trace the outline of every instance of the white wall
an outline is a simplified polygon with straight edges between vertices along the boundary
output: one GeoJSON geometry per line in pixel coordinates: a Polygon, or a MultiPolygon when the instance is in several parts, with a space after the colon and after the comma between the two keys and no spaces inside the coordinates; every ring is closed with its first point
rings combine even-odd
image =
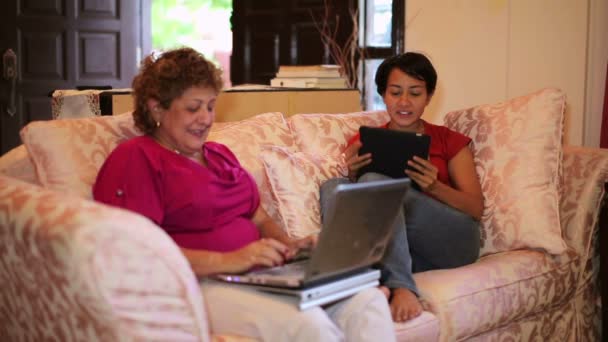
{"type": "Polygon", "coordinates": [[[425,115],[430,122],[442,123],[443,115],[449,111],[486,103],[494,103],[531,92],[544,87],[553,86],[563,89],[567,95],[565,142],[571,144],[597,146],[599,142],[599,126],[596,122],[599,116],[601,121],[601,103],[597,109],[599,93],[603,102],[603,85],[598,84],[605,79],[605,71],[608,60],[608,31],[604,28],[608,20],[607,0],[406,0],[406,50],[424,52],[431,58],[439,74],[438,88],[435,96],[425,115]],[[598,65],[603,65],[603,74],[597,70],[598,65]],[[597,130],[597,143],[591,134],[597,130]]]}

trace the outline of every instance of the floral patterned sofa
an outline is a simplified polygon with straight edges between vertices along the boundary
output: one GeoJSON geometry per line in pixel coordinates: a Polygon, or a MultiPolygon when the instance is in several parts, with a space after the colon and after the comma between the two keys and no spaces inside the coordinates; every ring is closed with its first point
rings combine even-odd
{"type": "MultiPolygon", "coordinates": [[[[120,116],[34,122],[21,130],[23,144],[0,158],[0,322],[0,340],[94,340],[242,341],[248,338],[214,334],[206,321],[205,304],[198,282],[176,245],[159,227],[136,214],[91,201],[91,186],[105,158],[119,142],[137,134],[129,112],[120,116]]],[[[445,124],[470,136],[486,205],[482,221],[482,258],[466,267],[415,274],[425,310],[419,318],[394,326],[399,341],[598,341],[600,336],[598,221],[604,198],[604,185],[608,180],[608,152],[601,149],[561,146],[565,96],[560,90],[548,88],[498,104],[483,105],[446,114],[445,124]]],[[[301,236],[319,229],[318,185],[324,180],[344,172],[339,153],[360,125],[378,125],[389,119],[382,111],[339,114],[301,114],[286,118],[280,113],[264,113],[239,122],[216,123],[209,138],[228,145],[257,180],[264,208],[292,235],[301,236]]]]}

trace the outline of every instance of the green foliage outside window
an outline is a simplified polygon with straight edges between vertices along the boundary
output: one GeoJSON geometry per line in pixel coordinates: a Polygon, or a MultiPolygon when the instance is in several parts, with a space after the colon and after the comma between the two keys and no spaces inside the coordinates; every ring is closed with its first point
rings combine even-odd
{"type": "Polygon", "coordinates": [[[184,37],[191,37],[196,35],[196,28],[195,21],[202,20],[194,15],[200,9],[205,7],[216,10],[230,10],[232,7],[232,0],[153,0],[151,13],[152,39],[152,45],[154,49],[168,49],[183,45],[184,37]],[[171,15],[178,10],[181,15],[171,15]]]}

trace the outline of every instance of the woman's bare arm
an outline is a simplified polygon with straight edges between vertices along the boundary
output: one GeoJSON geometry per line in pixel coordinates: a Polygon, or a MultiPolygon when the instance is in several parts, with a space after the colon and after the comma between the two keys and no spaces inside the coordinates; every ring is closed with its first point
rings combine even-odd
{"type": "Polygon", "coordinates": [[[405,171],[409,176],[421,186],[424,191],[432,195],[439,200],[479,220],[483,212],[483,197],[478,177],[475,170],[473,155],[469,147],[465,147],[448,162],[448,171],[450,179],[454,187],[452,187],[437,180],[437,169],[428,161],[416,157],[415,163],[410,162],[410,165],[416,168],[420,172],[405,171]]]}

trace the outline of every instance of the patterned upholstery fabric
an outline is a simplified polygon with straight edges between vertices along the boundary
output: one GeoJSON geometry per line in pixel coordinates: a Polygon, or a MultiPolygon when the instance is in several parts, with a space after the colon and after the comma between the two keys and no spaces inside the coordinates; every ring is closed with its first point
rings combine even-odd
{"type": "MultiPolygon", "coordinates": [[[[141,134],[134,126],[131,112],[115,116],[102,116],[79,119],[44,121],[32,122],[21,131],[21,137],[31,156],[35,165],[38,179],[43,186],[63,192],[74,193],[87,198],[92,198],[91,189],[99,169],[111,151],[122,141],[141,134]]],[[[214,124],[209,139],[223,143],[232,149],[246,169],[253,173],[260,188],[265,189],[264,176],[259,156],[261,145],[265,143],[284,146],[293,146],[293,139],[281,113],[260,114],[254,118],[236,122],[214,124]]]]}
{"type": "Polygon", "coordinates": [[[261,156],[270,186],[270,191],[272,195],[273,205],[278,210],[277,221],[290,236],[303,237],[319,231],[321,227],[320,217],[319,190],[321,184],[326,180],[331,178],[345,175],[345,170],[338,160],[311,155],[303,152],[293,152],[285,148],[276,146],[267,146],[262,152],[261,156]]]}
{"type": "Polygon", "coordinates": [[[600,341],[599,337],[589,339],[585,337],[591,331],[580,331],[577,327],[577,314],[572,303],[567,304],[541,312],[535,315],[524,317],[507,325],[476,336],[466,340],[474,342],[499,341],[586,341],[600,341]]]}
{"type": "Polygon", "coordinates": [[[148,220],[136,214],[45,189],[0,175],[0,241],[0,270],[1,291],[0,332],[3,340],[39,341],[44,340],[71,341],[118,340],[208,340],[208,331],[199,284],[185,259],[168,236],[148,220]]]}
{"type": "Polygon", "coordinates": [[[39,182],[44,186],[65,193],[77,194],[82,197],[92,198],[91,188],[95,181],[99,169],[109,154],[120,142],[140,134],[135,128],[130,113],[126,113],[118,116],[101,116],[79,119],[43,121],[33,121],[21,130],[21,137],[35,165],[39,182]]]}
{"type": "Polygon", "coordinates": [[[257,115],[249,119],[235,122],[231,122],[215,123],[209,136],[209,141],[216,141],[226,145],[232,150],[243,167],[251,173],[255,179],[260,193],[260,198],[262,206],[269,215],[274,218],[278,218],[277,207],[270,204],[272,199],[268,182],[260,156],[265,145],[282,146],[289,150],[295,150],[295,144],[293,138],[284,118],[281,113],[276,112],[257,115]]]}
{"type": "Polygon", "coordinates": [[[541,248],[553,254],[560,254],[567,248],[561,236],[559,213],[559,175],[561,171],[563,116],[565,105],[565,95],[561,90],[549,88],[495,105],[483,105],[449,113],[445,117],[445,125],[471,138],[476,167],[481,182],[485,203],[485,208],[482,218],[482,230],[481,255],[499,252],[525,248],[541,248]]]}
{"type": "Polygon", "coordinates": [[[422,314],[414,319],[401,323],[395,323],[396,336],[398,341],[403,342],[436,341],[439,340],[440,329],[439,328],[440,323],[435,315],[428,311],[423,311],[422,314]]]}
{"type": "Polygon", "coordinates": [[[287,122],[294,135],[295,141],[300,151],[314,155],[338,158],[346,146],[349,139],[358,133],[359,127],[363,125],[372,126],[379,126],[391,120],[385,111],[372,111],[370,112],[362,112],[342,114],[300,114],[289,117],[287,122]]]}
{"type": "Polygon", "coordinates": [[[599,218],[595,215],[601,207],[604,194],[604,183],[608,182],[608,150],[568,146],[564,150],[561,194],[560,211],[563,235],[569,246],[573,247],[578,253],[585,257],[589,257],[593,247],[591,242],[593,230],[584,228],[597,226],[599,218]]]}
{"type": "Polygon", "coordinates": [[[415,274],[415,279],[424,300],[426,308],[437,315],[441,323],[441,336],[450,336],[450,340],[465,339],[495,329],[524,317],[535,315],[552,307],[565,303],[574,295],[576,288],[576,271],[580,261],[573,250],[556,258],[538,251],[526,250],[519,250],[489,255],[470,265],[456,269],[440,270],[415,274]]]}
{"type": "Polygon", "coordinates": [[[0,174],[16,178],[32,184],[39,184],[35,171],[35,169],[27,150],[24,145],[20,145],[9,151],[0,158],[0,174]]]}
{"type": "Polygon", "coordinates": [[[581,341],[599,341],[600,321],[601,308],[599,304],[599,283],[598,278],[600,265],[598,251],[598,226],[599,220],[598,213],[604,203],[605,198],[604,185],[608,180],[608,150],[568,146],[564,148],[564,152],[560,210],[564,237],[568,244],[576,250],[582,261],[578,270],[577,291],[575,303],[580,334],[577,338],[581,341]]]}

